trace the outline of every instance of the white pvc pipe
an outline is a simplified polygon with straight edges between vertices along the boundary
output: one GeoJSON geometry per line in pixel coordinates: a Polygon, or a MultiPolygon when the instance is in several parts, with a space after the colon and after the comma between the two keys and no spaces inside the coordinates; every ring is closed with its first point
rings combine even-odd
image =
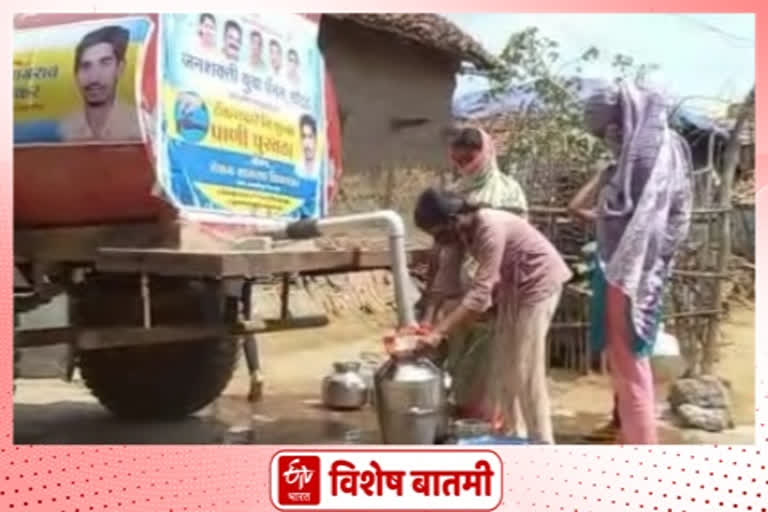
{"type": "Polygon", "coordinates": [[[384,210],[367,213],[339,216],[313,220],[298,221],[289,225],[284,229],[280,228],[280,234],[285,233],[288,238],[311,238],[331,234],[335,231],[351,227],[378,226],[386,228],[389,233],[389,245],[392,261],[391,265],[399,327],[405,327],[415,323],[415,315],[413,306],[408,296],[408,284],[409,276],[405,246],[405,226],[401,216],[393,210],[384,210]]]}
{"type": "Polygon", "coordinates": [[[317,219],[317,227],[324,233],[330,234],[336,228],[348,228],[355,225],[364,226],[374,226],[378,224],[388,228],[390,236],[405,237],[405,227],[400,215],[392,210],[382,210],[367,213],[355,214],[317,219]]]}

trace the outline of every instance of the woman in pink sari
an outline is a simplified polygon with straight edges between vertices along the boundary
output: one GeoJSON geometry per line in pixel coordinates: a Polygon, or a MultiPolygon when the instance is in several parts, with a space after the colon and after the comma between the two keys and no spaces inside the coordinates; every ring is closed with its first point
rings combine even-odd
{"type": "Polygon", "coordinates": [[[690,174],[692,167],[690,150],[685,140],[670,128],[667,121],[667,104],[658,92],[623,82],[617,86],[607,86],[588,100],[585,115],[586,126],[593,135],[606,141],[616,155],[617,163],[589,182],[571,203],[571,211],[596,223],[597,250],[592,283],[593,296],[591,326],[592,348],[597,353],[606,350],[615,392],[620,426],[621,442],[625,444],[656,444],[657,440],[653,380],[649,358],[658,333],[664,289],[675,253],[687,236],[692,202],[690,174]]]}

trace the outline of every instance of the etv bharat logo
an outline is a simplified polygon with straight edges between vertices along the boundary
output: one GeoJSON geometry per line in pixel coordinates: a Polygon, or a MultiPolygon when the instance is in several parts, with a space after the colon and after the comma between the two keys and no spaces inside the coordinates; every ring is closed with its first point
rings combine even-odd
{"type": "Polygon", "coordinates": [[[280,505],[318,505],[320,501],[320,458],[316,456],[281,456],[278,461],[279,482],[278,487],[278,497],[280,505]]]}

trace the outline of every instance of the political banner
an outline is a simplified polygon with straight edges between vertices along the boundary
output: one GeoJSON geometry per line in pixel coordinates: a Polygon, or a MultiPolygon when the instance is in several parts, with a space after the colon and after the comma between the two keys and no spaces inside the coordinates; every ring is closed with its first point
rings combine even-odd
{"type": "Polygon", "coordinates": [[[154,29],[154,24],[150,18],[131,16],[15,30],[14,35],[13,75],[14,97],[14,145],[139,143],[143,141],[137,88],[139,83],[147,43],[154,29]]]}
{"type": "Polygon", "coordinates": [[[236,214],[260,217],[301,218],[316,217],[323,213],[328,165],[324,95],[324,63],[317,44],[318,25],[299,14],[199,14],[167,14],[162,16],[162,76],[161,80],[162,116],[159,173],[167,192],[180,209],[193,212],[236,214]]]}

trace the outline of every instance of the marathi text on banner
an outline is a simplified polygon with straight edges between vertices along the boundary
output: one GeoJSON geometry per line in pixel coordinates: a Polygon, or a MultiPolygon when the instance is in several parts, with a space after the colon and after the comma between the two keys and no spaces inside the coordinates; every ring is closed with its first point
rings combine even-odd
{"type": "Polygon", "coordinates": [[[174,14],[163,16],[163,131],[161,140],[163,155],[161,170],[166,189],[180,207],[193,211],[246,214],[261,217],[305,218],[318,216],[323,212],[328,163],[325,135],[323,63],[317,44],[317,25],[298,15],[229,15],[223,18],[208,14],[174,14]]]}

